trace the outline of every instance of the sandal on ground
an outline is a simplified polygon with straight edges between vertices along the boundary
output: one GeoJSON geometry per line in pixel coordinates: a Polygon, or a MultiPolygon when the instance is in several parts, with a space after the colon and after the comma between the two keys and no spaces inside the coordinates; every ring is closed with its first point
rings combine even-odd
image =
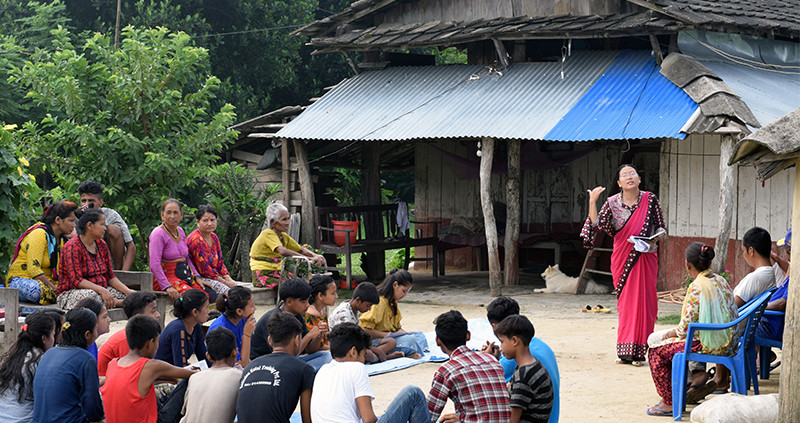
{"type": "Polygon", "coordinates": [[[609,313],[612,311],[609,309],[605,308],[601,305],[596,305],[593,311],[593,312],[598,313],[609,313]]]}
{"type": "Polygon", "coordinates": [[[635,367],[641,367],[645,366],[646,361],[641,361],[633,360],[635,361],[631,361],[630,364],[635,367]]]}
{"type": "Polygon", "coordinates": [[[697,404],[707,396],[712,393],[716,390],[717,386],[716,382],[710,381],[704,385],[692,385],[689,389],[686,395],[686,403],[691,404],[697,404]]]}
{"type": "Polygon", "coordinates": [[[655,416],[671,416],[673,415],[672,411],[667,411],[662,409],[657,405],[656,405],[649,407],[646,411],[648,415],[655,416]]]}
{"type": "Polygon", "coordinates": [[[632,362],[628,360],[620,359],[622,358],[617,358],[615,361],[616,364],[632,364],[632,362]]]}
{"type": "Polygon", "coordinates": [[[581,309],[582,312],[593,312],[592,308],[589,304],[581,309]]]}

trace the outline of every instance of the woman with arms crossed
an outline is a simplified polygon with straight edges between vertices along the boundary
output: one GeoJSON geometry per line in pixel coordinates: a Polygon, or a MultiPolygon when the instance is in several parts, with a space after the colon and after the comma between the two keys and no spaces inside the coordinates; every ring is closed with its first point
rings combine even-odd
{"type": "Polygon", "coordinates": [[[585,247],[592,248],[597,232],[604,231],[614,238],[614,247],[611,259],[611,269],[614,287],[618,297],[618,308],[617,363],[642,366],[648,350],[647,338],[653,331],[658,309],[656,290],[658,263],[656,242],[666,235],[660,204],[654,193],[639,190],[641,180],[633,165],[622,165],[617,172],[617,183],[622,192],[608,197],[598,214],[596,203],[605,187],[597,187],[589,191],[589,215],[581,232],[585,247]],[[649,237],[658,234],[652,241],[635,246],[631,238],[637,236],[649,237]]]}

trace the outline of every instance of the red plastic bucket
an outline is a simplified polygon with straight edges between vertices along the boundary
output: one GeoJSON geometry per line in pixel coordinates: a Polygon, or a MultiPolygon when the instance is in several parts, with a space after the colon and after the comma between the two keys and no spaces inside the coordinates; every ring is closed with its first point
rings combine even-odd
{"type": "MultiPolygon", "coordinates": [[[[360,222],[344,221],[340,221],[332,220],[333,228],[336,229],[351,229],[354,231],[349,233],[350,237],[350,245],[355,244],[356,240],[357,233],[360,222]]],[[[344,232],[334,232],[334,241],[337,246],[345,246],[346,242],[345,235],[347,234],[344,232]]]]}

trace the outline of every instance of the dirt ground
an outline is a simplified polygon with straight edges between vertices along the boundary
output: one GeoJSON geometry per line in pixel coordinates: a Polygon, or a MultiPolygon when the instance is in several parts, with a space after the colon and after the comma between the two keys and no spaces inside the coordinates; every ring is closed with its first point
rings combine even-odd
{"type": "MultiPolygon", "coordinates": [[[[503,294],[518,299],[523,313],[533,321],[537,336],[552,348],[557,358],[560,374],[561,422],[651,422],[659,419],[645,415],[646,407],[659,402],[648,367],[636,367],[614,364],[617,318],[615,296],[605,295],[534,294],[532,289],[544,286],[540,279],[528,276],[523,279],[521,286],[503,288],[503,294]],[[613,310],[611,314],[590,314],[581,312],[581,308],[587,304],[593,307],[598,304],[613,310]]],[[[485,307],[492,299],[489,293],[487,272],[451,273],[435,280],[428,275],[414,274],[415,284],[408,296],[400,303],[403,327],[409,330],[432,331],[435,316],[452,309],[457,309],[467,318],[485,318],[485,307]]],[[[409,383],[418,386],[427,393],[434,373],[440,364],[424,363],[401,371],[370,377],[376,399],[373,406],[381,414],[398,392],[409,383]]],[[[760,381],[761,393],[778,392],[779,367],[768,381],[760,381]]],[[[659,303],[659,316],[679,314],[681,305],[659,303]]],[[[258,317],[271,309],[272,305],[260,305],[257,312],[258,317]]],[[[112,331],[125,327],[121,321],[112,324],[112,331]]],[[[444,411],[451,412],[454,406],[449,401],[444,411]]],[[[656,324],[656,330],[670,327],[656,324]]],[[[683,421],[689,421],[687,413],[683,421]]],[[[100,341],[107,339],[105,334],[100,341]]]]}

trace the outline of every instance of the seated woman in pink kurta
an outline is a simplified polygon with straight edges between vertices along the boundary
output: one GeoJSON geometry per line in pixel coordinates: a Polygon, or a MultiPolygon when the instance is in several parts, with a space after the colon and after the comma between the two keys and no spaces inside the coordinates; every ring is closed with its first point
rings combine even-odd
{"type": "Polygon", "coordinates": [[[203,283],[196,269],[190,259],[184,231],[179,225],[183,217],[180,202],[175,199],[167,199],[162,204],[161,211],[162,223],[151,232],[149,239],[149,261],[150,269],[153,274],[153,289],[167,292],[172,300],[177,299],[184,292],[190,289],[197,289],[204,290],[209,296],[209,301],[214,302],[217,295],[213,288],[203,283]]]}
{"type": "Polygon", "coordinates": [[[231,277],[224,263],[220,242],[217,236],[214,232],[217,227],[217,213],[211,205],[200,205],[195,215],[198,227],[186,238],[190,257],[192,262],[198,271],[204,283],[210,285],[219,294],[226,294],[236,283],[231,277]]]}

